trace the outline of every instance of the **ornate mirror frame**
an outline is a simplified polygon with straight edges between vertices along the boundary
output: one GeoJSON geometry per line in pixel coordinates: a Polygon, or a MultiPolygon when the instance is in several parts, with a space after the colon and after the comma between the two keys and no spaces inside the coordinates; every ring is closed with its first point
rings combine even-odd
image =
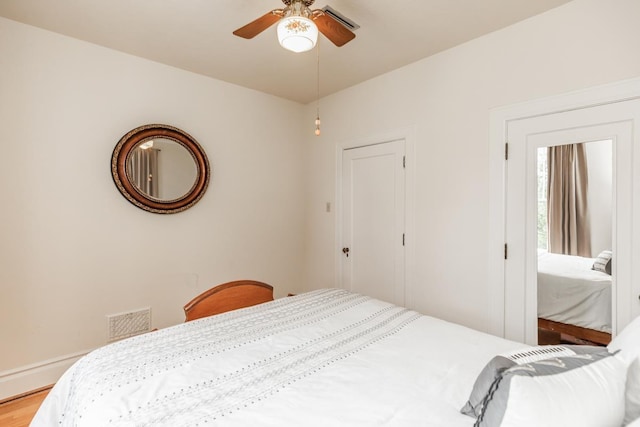
{"type": "Polygon", "coordinates": [[[210,178],[210,169],[208,160],[204,151],[195,139],[185,132],[172,126],[161,124],[149,124],[135,128],[122,137],[114,149],[111,162],[112,177],[118,189],[127,200],[139,208],[151,212],[161,214],[168,214],[181,212],[191,207],[201,199],[207,188],[210,178]],[[197,169],[195,182],[191,188],[185,195],[173,200],[166,200],[157,199],[141,192],[131,181],[127,172],[128,158],[133,150],[141,144],[156,138],[163,138],[171,140],[179,144],[187,150],[194,160],[197,169]]]}

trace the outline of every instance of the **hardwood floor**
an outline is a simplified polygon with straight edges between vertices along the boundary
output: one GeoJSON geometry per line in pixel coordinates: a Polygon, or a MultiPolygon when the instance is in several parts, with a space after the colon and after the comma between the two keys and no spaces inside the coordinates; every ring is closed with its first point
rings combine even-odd
{"type": "Polygon", "coordinates": [[[20,397],[0,403],[0,426],[5,427],[28,427],[34,415],[44,399],[52,388],[49,386],[20,397]]]}

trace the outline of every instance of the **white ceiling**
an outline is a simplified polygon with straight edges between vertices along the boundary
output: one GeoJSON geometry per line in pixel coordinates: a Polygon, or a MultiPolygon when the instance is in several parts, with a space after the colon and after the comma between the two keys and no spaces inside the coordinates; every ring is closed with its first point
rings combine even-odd
{"type": "MultiPolygon", "coordinates": [[[[284,7],[281,0],[0,0],[0,16],[35,26],[148,59],[303,103],[309,103],[317,98],[316,71],[317,51],[296,54],[285,50],[276,41],[275,25],[249,41],[232,35],[233,31],[273,9],[284,7]]],[[[361,26],[354,40],[339,48],[320,35],[320,96],[327,95],[563,4],[570,0],[317,0],[311,9],[330,6],[361,26]]]]}

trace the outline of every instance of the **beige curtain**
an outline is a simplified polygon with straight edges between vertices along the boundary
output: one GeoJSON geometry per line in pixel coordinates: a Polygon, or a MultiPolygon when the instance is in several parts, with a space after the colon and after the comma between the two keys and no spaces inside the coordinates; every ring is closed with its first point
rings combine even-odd
{"type": "Polygon", "coordinates": [[[570,144],[548,148],[548,171],[547,214],[549,238],[549,252],[587,257],[591,257],[591,242],[587,200],[587,189],[588,185],[586,153],[584,144],[570,144]]]}
{"type": "Polygon", "coordinates": [[[129,155],[129,164],[128,173],[130,181],[136,186],[139,191],[148,196],[158,198],[159,194],[158,177],[158,154],[160,150],[152,148],[145,149],[137,148],[129,155]]]}

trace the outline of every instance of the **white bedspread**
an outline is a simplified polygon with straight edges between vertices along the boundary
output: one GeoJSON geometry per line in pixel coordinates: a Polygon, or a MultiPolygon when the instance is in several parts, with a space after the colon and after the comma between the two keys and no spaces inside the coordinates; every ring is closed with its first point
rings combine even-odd
{"type": "Polygon", "coordinates": [[[611,295],[611,277],[605,273],[592,270],[594,259],[581,257],[550,253],[543,253],[538,255],[538,316],[545,319],[560,322],[611,333],[612,304],[611,295]]]}
{"type": "Polygon", "coordinates": [[[190,322],[132,338],[97,349],[79,361],[66,372],[48,396],[33,421],[32,426],[323,426],[472,426],[475,420],[458,412],[468,397],[476,377],[486,363],[497,353],[524,347],[518,344],[343,290],[325,289],[190,322]]]}

